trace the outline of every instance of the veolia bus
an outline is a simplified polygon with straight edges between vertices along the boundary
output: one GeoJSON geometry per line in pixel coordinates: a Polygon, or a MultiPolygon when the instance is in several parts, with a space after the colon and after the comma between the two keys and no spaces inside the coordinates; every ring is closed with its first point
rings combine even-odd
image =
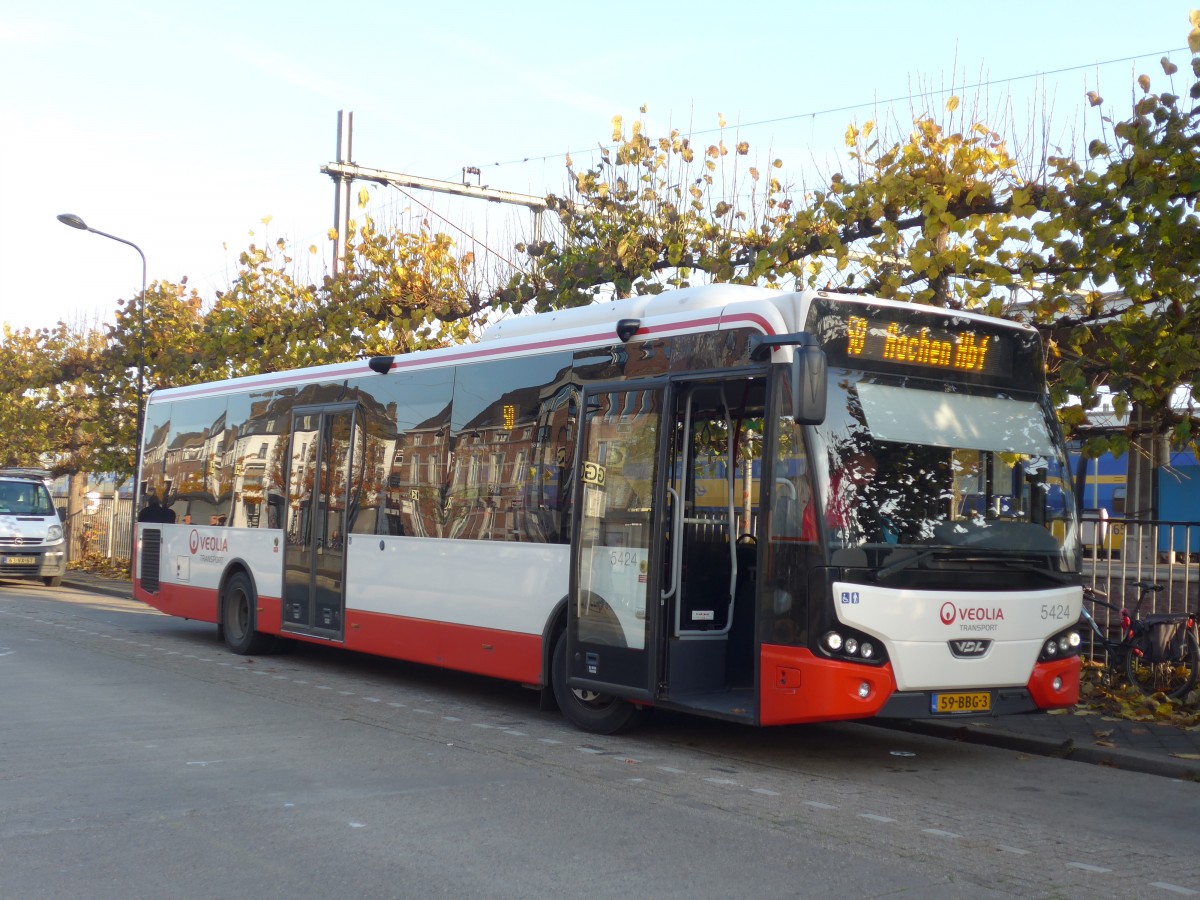
{"type": "Polygon", "coordinates": [[[1037,333],[1027,326],[973,314],[852,296],[715,284],[501,321],[474,344],[155,391],[147,404],[139,473],[141,495],[171,506],[175,522],[139,522],[134,596],[166,613],[213,623],[235,654],[264,654],[281,641],[306,641],[508,679],[536,688],[578,727],[607,734],[629,727],[646,707],[661,707],[760,725],[881,717],[993,715],[1072,705],[1078,696],[1079,528],[1037,333]]]}

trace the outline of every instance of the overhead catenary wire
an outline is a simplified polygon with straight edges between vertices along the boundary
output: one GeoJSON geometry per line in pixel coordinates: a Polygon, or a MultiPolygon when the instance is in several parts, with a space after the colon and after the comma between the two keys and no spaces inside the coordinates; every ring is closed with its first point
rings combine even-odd
{"type": "MultiPolygon", "coordinates": [[[[970,91],[1028,80],[1086,70],[1181,52],[1187,52],[1189,48],[1173,48],[1165,50],[1001,78],[980,81],[955,87],[909,93],[883,100],[860,101],[855,103],[741,123],[736,126],[739,131],[774,124],[805,119],[813,119],[829,115],[878,106],[888,106],[893,104],[951,94],[957,91],[970,91]]],[[[546,161],[565,158],[573,153],[593,153],[600,149],[611,149],[617,145],[610,144],[581,151],[565,151],[556,153],[534,154],[522,158],[483,164],[490,168],[546,161]]],[[[689,131],[691,137],[722,132],[723,126],[689,131]]]]}

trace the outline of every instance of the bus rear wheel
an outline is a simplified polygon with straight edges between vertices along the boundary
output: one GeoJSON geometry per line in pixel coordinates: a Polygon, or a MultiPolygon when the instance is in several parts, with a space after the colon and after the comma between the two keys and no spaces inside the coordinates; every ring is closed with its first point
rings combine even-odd
{"type": "Polygon", "coordinates": [[[586,731],[601,734],[617,734],[632,728],[641,717],[641,709],[630,702],[608,695],[583,689],[567,687],[567,644],[565,629],[557,638],[552,663],[552,680],[555,699],[564,716],[574,725],[586,731]]]}
{"type": "Polygon", "coordinates": [[[263,654],[270,648],[272,641],[271,637],[256,631],[256,593],[250,578],[240,571],[230,578],[222,595],[222,630],[225,643],[232,652],[240,655],[263,654]]]}

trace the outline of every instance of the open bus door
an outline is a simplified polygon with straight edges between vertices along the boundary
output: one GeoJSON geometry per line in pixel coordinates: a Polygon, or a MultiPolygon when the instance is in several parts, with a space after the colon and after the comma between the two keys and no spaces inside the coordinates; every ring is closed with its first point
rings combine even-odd
{"type": "Polygon", "coordinates": [[[745,378],[683,381],[670,385],[593,387],[584,393],[579,465],[579,489],[566,638],[566,684],[573,692],[563,710],[579,726],[602,732],[623,727],[621,698],[751,722],[756,714],[754,653],[756,543],[745,511],[757,509],[757,491],[740,463],[753,427],[761,429],[765,379],[745,378]]]}
{"type": "Polygon", "coordinates": [[[583,395],[577,503],[566,633],[566,683],[575,697],[564,712],[583,727],[599,731],[619,730],[630,711],[628,705],[612,699],[653,700],[659,657],[657,648],[662,549],[654,538],[663,514],[665,485],[659,469],[663,465],[667,387],[661,383],[650,387],[644,384],[588,387],[583,395]]]}

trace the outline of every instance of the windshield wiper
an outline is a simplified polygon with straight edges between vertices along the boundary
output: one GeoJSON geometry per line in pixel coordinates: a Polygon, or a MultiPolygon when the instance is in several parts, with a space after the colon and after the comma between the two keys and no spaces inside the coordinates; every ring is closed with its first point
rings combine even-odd
{"type": "Polygon", "coordinates": [[[875,574],[877,578],[886,578],[898,572],[908,568],[936,553],[948,549],[944,547],[936,547],[921,551],[915,554],[892,563],[877,570],[875,574]]]}
{"type": "MultiPolygon", "coordinates": [[[[1042,575],[1052,580],[1066,584],[1076,583],[1075,577],[1052,569],[1042,568],[1020,560],[1006,559],[999,555],[989,555],[982,557],[966,556],[956,552],[964,548],[940,546],[926,549],[887,565],[877,570],[875,574],[877,579],[885,579],[898,572],[905,570],[937,553],[946,552],[952,553],[955,562],[976,562],[997,563],[1006,567],[1042,575]]],[[[973,552],[978,554],[979,550],[973,552]]]]}
{"type": "Polygon", "coordinates": [[[1051,569],[1041,568],[1022,562],[1001,559],[996,561],[1003,564],[1007,567],[1044,576],[1059,583],[1070,584],[1079,584],[1077,577],[1051,569]]]}

